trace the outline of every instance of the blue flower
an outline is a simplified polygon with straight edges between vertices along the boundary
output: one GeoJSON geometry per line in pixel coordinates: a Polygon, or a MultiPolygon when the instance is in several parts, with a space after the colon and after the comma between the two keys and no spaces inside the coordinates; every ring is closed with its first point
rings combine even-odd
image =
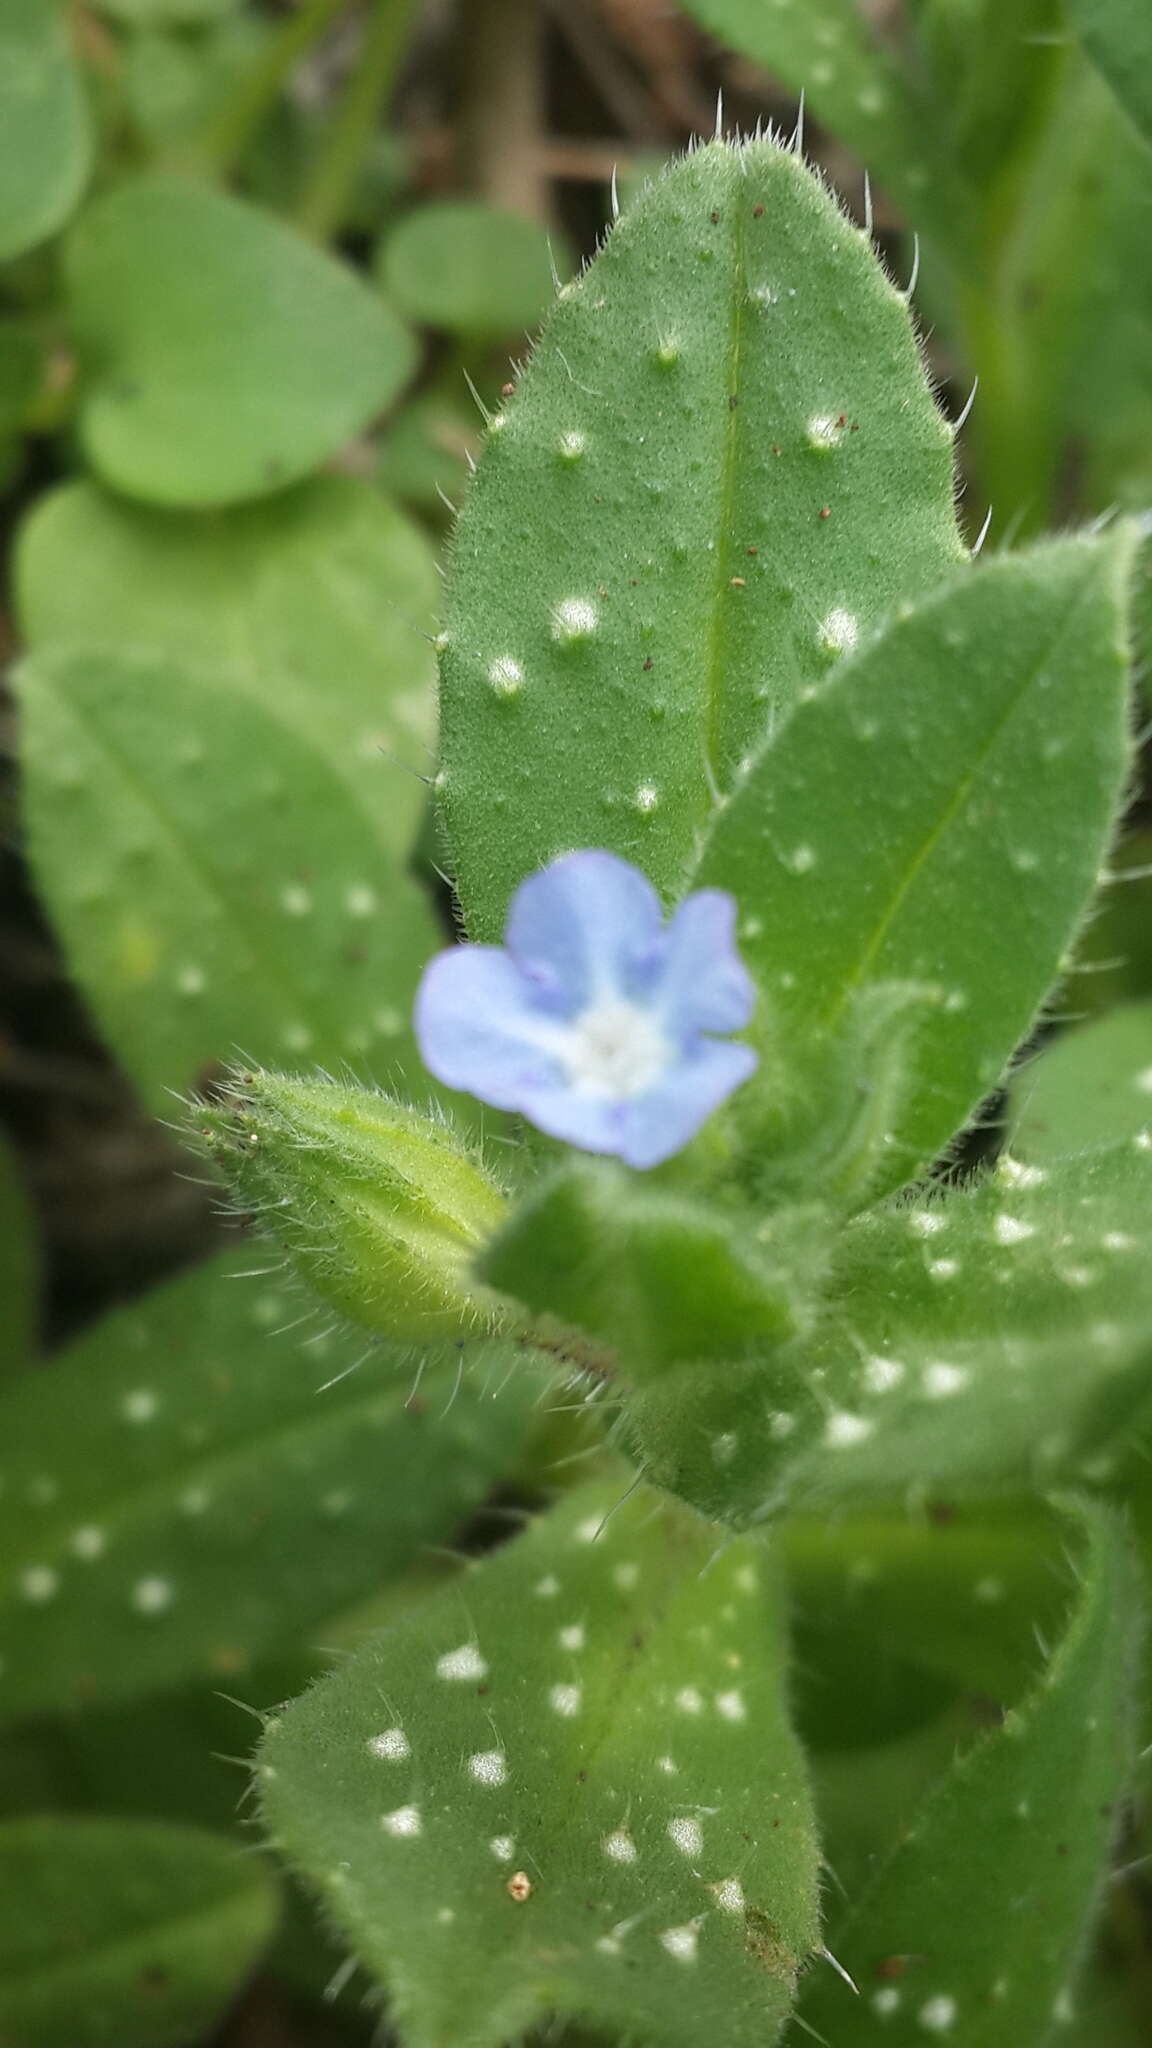
{"type": "Polygon", "coordinates": [[[588,850],[558,859],[519,888],[510,907],[503,946],[461,946],[439,954],[427,968],[417,997],[416,1030],[424,1060],[436,1079],[502,1109],[517,1111],[547,1133],[589,1151],[616,1154],[634,1167],[651,1168],[682,1149],[710,1114],[753,1072],[758,1060],[751,1048],[710,1037],[745,1027],[755,1005],[753,984],[734,947],[735,903],[725,891],[706,889],[686,897],[665,926],[657,893],[639,870],[607,851],[588,850]]]}

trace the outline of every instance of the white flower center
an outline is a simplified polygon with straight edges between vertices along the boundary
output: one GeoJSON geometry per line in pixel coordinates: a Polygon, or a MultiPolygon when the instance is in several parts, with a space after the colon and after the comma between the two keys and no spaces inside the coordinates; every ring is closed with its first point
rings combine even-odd
{"type": "Polygon", "coordinates": [[[574,1019],[566,1031],[563,1057],[572,1087],[589,1095],[619,1099],[642,1095],[658,1080],[667,1067],[671,1049],[668,1040],[652,1013],[625,999],[613,996],[599,1000],[574,1019]]]}

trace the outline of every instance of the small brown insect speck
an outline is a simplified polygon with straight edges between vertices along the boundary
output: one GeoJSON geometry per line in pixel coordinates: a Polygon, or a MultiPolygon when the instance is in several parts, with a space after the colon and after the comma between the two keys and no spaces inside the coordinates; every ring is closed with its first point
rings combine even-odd
{"type": "Polygon", "coordinates": [[[737,576],[734,576],[729,579],[730,587],[741,589],[746,587],[746,583],[745,579],[737,576]]]}
{"type": "Polygon", "coordinates": [[[531,1895],[533,1888],[531,1881],[525,1872],[519,1870],[507,1880],[506,1889],[513,1902],[524,1903],[531,1895]]]}
{"type": "Polygon", "coordinates": [[[710,216],[712,224],[718,224],[720,219],[720,215],[718,211],[713,211],[710,216]]]}
{"type": "Polygon", "coordinates": [[[763,216],[765,209],[763,203],[757,203],[752,210],[752,217],[757,220],[763,216]]]}
{"type": "Polygon", "coordinates": [[[758,555],[758,547],[754,545],[749,545],[746,550],[746,552],[750,557],[754,557],[758,555]]]}
{"type": "Polygon", "coordinates": [[[514,394],[516,388],[514,382],[507,382],[501,386],[501,397],[508,397],[514,394]]]}
{"type": "Polygon", "coordinates": [[[654,664],[651,656],[647,656],[642,665],[644,671],[647,672],[652,670],[654,664]]]}
{"type": "Polygon", "coordinates": [[[827,506],[820,508],[819,517],[822,521],[830,518],[831,514],[831,508],[827,506]]]}
{"type": "Polygon", "coordinates": [[[876,1976],[889,1981],[901,1977],[907,1972],[909,1959],[906,1955],[896,1954],[881,1960],[876,1967],[876,1976]]]}

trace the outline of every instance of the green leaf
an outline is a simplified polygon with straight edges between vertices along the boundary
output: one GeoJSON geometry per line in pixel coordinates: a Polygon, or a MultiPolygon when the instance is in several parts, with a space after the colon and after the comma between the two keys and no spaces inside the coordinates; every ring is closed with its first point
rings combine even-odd
{"type": "Polygon", "coordinates": [[[542,224],[474,199],[433,202],[408,214],[383,239],[376,259],[381,283],[400,312],[415,322],[464,336],[504,338],[536,326],[556,296],[553,267],[572,267],[563,250],[555,251],[542,224]]]}
{"type": "Polygon", "coordinates": [[[97,0],[98,11],[115,20],[137,27],[166,25],[195,26],[216,21],[237,11],[238,0],[97,0]]]}
{"type": "Polygon", "coordinates": [[[443,658],[443,804],[464,907],[475,937],[496,937],[514,884],[562,849],[606,845],[640,863],[662,890],[679,886],[700,834],[748,751],[848,643],[900,600],[930,588],[962,560],[952,501],[951,437],[926,383],[905,302],[881,272],[870,246],[794,156],[764,141],[710,146],[677,163],[627,211],[590,268],[565,291],[487,449],[455,534],[443,658]]]}
{"type": "Polygon", "coordinates": [[[35,649],[72,643],[153,650],[184,664],[190,653],[219,680],[276,714],[357,793],[380,839],[380,884],[407,895],[397,869],[407,862],[427,798],[418,774],[428,769],[434,744],[433,657],[429,641],[438,593],[434,558],[425,537],[374,487],[354,478],[320,476],[265,503],[210,515],[163,513],[135,506],[89,483],[71,483],[41,499],[21,530],[16,557],[17,598],[25,641],[35,649]]]}
{"type": "Polygon", "coordinates": [[[364,1354],[362,1340],[300,1331],[300,1302],[282,1286],[238,1277],[251,1262],[251,1247],[168,1285],[79,1340],[51,1370],[19,1380],[0,1403],[7,1486],[0,1500],[0,1712],[12,1716],[130,1697],[194,1675],[218,1683],[372,1590],[434,1542],[446,1540],[514,1457],[539,1385],[523,1352],[501,1346],[364,1354]]]}
{"type": "MultiPolygon", "coordinates": [[[[886,1117],[865,1165],[853,1164],[844,1194],[856,1198],[909,1181],[937,1155],[996,1085],[1048,993],[1094,891],[1130,767],[1124,625],[1133,538],[1126,532],[1104,542],[1066,541],[991,563],[899,617],[801,706],[757,756],[706,843],[696,880],[733,891],[741,908],[743,952],[765,991],[760,1031],[767,1049],[759,1088],[771,1144],[824,1146],[837,1136],[828,1114],[843,1079],[835,1072],[866,1014],[892,991],[922,992],[923,1009],[899,1045],[885,1028],[871,1057],[884,1083],[886,1117]]],[[[867,1068],[848,1077],[856,1089],[870,1085],[867,1068]]]]}
{"type": "Polygon", "coordinates": [[[1082,37],[1087,50],[1138,127],[1152,139],[1152,16],[1144,0],[1070,0],[1071,19],[1082,37]]]}
{"type": "Polygon", "coordinates": [[[958,1760],[921,1808],[874,1883],[832,1937],[836,1954],[861,1987],[861,2003],[852,2007],[846,1988],[820,1976],[811,1980],[802,2010],[805,2020],[830,2039],[850,2028],[854,2047],[919,2048],[927,2036],[978,2040],[981,2048],[1040,2048],[1067,2011],[1133,1756],[1133,1700],[1140,1597],[1134,1564],[1119,1522],[1102,1509],[1078,1510],[1085,1536],[1081,1584],[1065,1634],[1030,1697],[999,1729],[958,1760]]]}
{"type": "Polygon", "coordinates": [[[359,432],[395,397],[414,367],[415,344],[397,319],[353,273],[267,214],[207,187],[156,176],[123,185],[85,212],[68,242],[66,269],[71,316],[84,370],[81,429],[90,458],[104,479],[133,496],[163,505],[212,506],[266,495],[310,472],[359,432]]]}
{"type": "Polygon", "coordinates": [[[1011,1164],[986,1184],[856,1219],[843,1234],[838,1265],[818,1335],[748,1363],[672,1370],[627,1402],[623,1438],[646,1476],[718,1518],[746,1524],[779,1512],[897,1497],[963,1497],[1108,1475],[1111,1456],[1148,1396],[1152,1277],[1141,1253],[1140,1223],[1152,1199],[1152,1135],[1044,1169],[1011,1164]]]}
{"type": "Polygon", "coordinates": [[[1060,1570],[1066,1530],[1046,1507],[1024,1502],[970,1504],[936,1497],[911,1515],[894,1505],[849,1518],[795,1517],[782,1522],[778,1540],[789,1583],[795,1645],[797,1711],[802,1735],[818,1747],[857,1751],[918,1724],[962,1693],[992,1706],[1014,1704],[1033,1677],[1037,1635],[1049,1641],[1062,1623],[1069,1595],[1060,1570]]]}
{"type": "Polygon", "coordinates": [[[274,1929],[278,1897],[265,1867],[224,1838],[188,1828],[113,1819],[44,1818],[9,1823],[0,1829],[0,2037],[7,2048],[164,2048],[201,2039],[250,1973],[274,1929]]]}
{"type": "Polygon", "coordinates": [[[396,856],[334,773],[272,710],[174,658],[69,647],[32,657],[17,672],[24,728],[26,826],[33,869],[79,979],[115,1049],[152,1104],[171,1111],[170,1091],[188,1089],[214,1061],[299,1058],[331,1066],[407,1060],[420,1087],[408,1020],[416,981],[436,938],[431,909],[413,882],[396,874],[396,856]]]}
{"type": "Polygon", "coordinates": [[[441,524],[467,484],[468,465],[480,448],[480,422],[474,407],[470,411],[444,389],[433,389],[401,407],[379,444],[378,477],[386,489],[441,524]]]}
{"type": "Polygon", "coordinates": [[[92,153],[91,125],[81,80],[72,53],[67,11],[61,0],[0,0],[0,262],[9,260],[53,234],[73,211],[89,173],[92,153]]]}
{"type": "Polygon", "coordinates": [[[808,1325],[826,1257],[823,1211],[811,1208],[779,1212],[765,1222],[636,1185],[636,1177],[604,1164],[573,1160],[526,1197],[476,1260],[479,1277],[540,1315],[574,1325],[611,1347],[627,1377],[645,1378],[676,1361],[735,1357],[772,1348],[808,1325]]]}
{"type": "Polygon", "coordinates": [[[953,237],[960,230],[959,193],[953,189],[928,102],[888,47],[867,24],[855,0],[684,0],[685,11],[742,55],[777,75],[797,95],[801,94],[819,121],[845,140],[869,168],[909,210],[917,223],[941,222],[953,237]]]}
{"type": "Polygon", "coordinates": [[[33,1220],[14,1153],[0,1140],[0,1332],[0,1380],[29,1364],[34,1354],[38,1321],[38,1271],[33,1220]]]}
{"type": "Polygon", "coordinates": [[[572,2014],[663,2048],[720,2037],[733,2048],[766,2048],[789,2007],[798,1969],[817,1943],[815,1838],[803,1767],[785,1715],[783,1675],[786,1653],[774,1578],[759,1546],[737,1541],[715,1556],[716,1531],[641,1491],[625,1500],[605,1486],[582,1489],[459,1586],[372,1643],[295,1705],[268,1734],[263,1751],[265,1811],[277,1843],[306,1876],[365,1963],[385,1979],[405,2048],[495,2048],[547,2013],[572,2014]]]}
{"type": "Polygon", "coordinates": [[[1100,1019],[1062,1035],[1017,1075],[1014,1087],[1014,1145],[1025,1159],[1044,1162],[1110,1145],[1123,1138],[1134,1138],[1152,1122],[1152,1003],[1126,1005],[1100,1019]]]}

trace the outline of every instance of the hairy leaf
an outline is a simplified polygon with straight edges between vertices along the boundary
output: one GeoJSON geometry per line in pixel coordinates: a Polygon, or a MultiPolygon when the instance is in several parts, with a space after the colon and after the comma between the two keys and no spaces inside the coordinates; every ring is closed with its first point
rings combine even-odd
{"type": "Polygon", "coordinates": [[[591,267],[564,292],[516,392],[497,421],[455,534],[442,660],[443,806],[462,900],[474,937],[497,937],[513,885],[562,850],[604,844],[638,862],[663,891],[678,889],[700,833],[745,756],[809,683],[895,603],[929,588],[962,560],[952,501],[951,435],[931,398],[907,311],[865,242],[794,155],[764,141],[710,146],[677,163],[627,210],[591,267]]]}
{"type": "Polygon", "coordinates": [[[413,368],[414,344],[397,319],[354,274],[269,215],[206,187],[158,176],[123,184],[88,210],[69,239],[67,281],[72,320],[85,371],[80,428],[93,463],[108,483],[161,506],[211,506],[266,495],[312,470],[360,430],[397,394],[413,368]]]}
{"type": "Polygon", "coordinates": [[[405,2048],[495,2048],[547,2013],[571,2014],[662,2048],[721,2037],[734,2048],[767,2048],[790,2004],[797,1971],[816,1943],[816,1847],[803,1767],[786,1719],[783,1692],[784,1642],[771,1568],[760,1546],[737,1541],[715,1557],[715,1530],[640,1491],[624,1501],[604,1486],[583,1489],[425,1611],[383,1634],[293,1707],[265,1738],[265,1811],[277,1843],[306,1876],[366,1964],[384,1978],[405,2048]]]}
{"type": "Polygon", "coordinates": [[[1067,1477],[1104,1477],[1113,1450],[1148,1395],[1152,1284],[1139,1233],[1152,1193],[1152,1136],[1044,1169],[1013,1164],[986,1185],[858,1218],[846,1231],[823,1326],[816,1336],[747,1364],[673,1369],[625,1405],[624,1437],[645,1474],[718,1517],[748,1523],[778,1512],[909,1494],[916,1501],[1051,1485],[1067,1477]]]}
{"type": "Polygon", "coordinates": [[[952,201],[952,232],[956,232],[956,193],[944,190],[945,168],[927,103],[891,50],[867,24],[857,0],[685,0],[685,8],[706,28],[755,63],[778,75],[812,109],[819,121],[841,136],[921,222],[937,214],[948,220],[947,198],[952,201]]]}
{"type": "Polygon", "coordinates": [[[152,1104],[171,1110],[170,1090],[189,1088],[216,1062],[245,1058],[361,1065],[407,1059],[420,1086],[408,1022],[416,981],[436,937],[431,910],[413,882],[395,873],[396,853],[330,766],[271,707],[170,655],[112,653],[72,646],[34,656],[17,672],[24,723],[26,824],[33,869],[77,974],[110,1040],[152,1104]]]}
{"type": "Polygon", "coordinates": [[[861,2047],[918,2048],[927,2035],[977,2039],[981,2048],[1041,2048],[1066,2012],[1133,1756],[1133,1698],[1140,1598],[1133,1561],[1118,1521],[1100,1508],[1080,1512],[1085,1538],[1081,1585],[1065,1632],[1032,1694],[997,1730],[956,1762],[916,1815],[884,1868],[832,1938],[836,1954],[861,1987],[860,2005],[852,2007],[846,1987],[817,1976],[810,1981],[802,2016],[823,2035],[847,2034],[861,2047]]]}
{"type": "Polygon", "coordinates": [[[741,909],[744,956],[762,980],[766,1143],[824,1146],[841,1061],[857,1065],[847,1080],[884,1111],[868,1162],[844,1170],[848,1199],[901,1185],[928,1165],[994,1088],[1048,993],[1092,895],[1129,771],[1125,602],[1134,541],[1127,531],[1105,542],[1065,541],[994,562],[900,616],[802,705],[759,753],[705,844],[697,880],[732,890],[741,909]],[[887,990],[921,995],[901,1044],[883,1019],[887,990]],[[878,1008],[872,1049],[862,1021],[878,1008]],[[782,1067],[794,1099],[776,1081],[782,1067]]]}
{"type": "Polygon", "coordinates": [[[224,1838],[184,1827],[128,1820],[44,1817],[12,1822],[0,1827],[0,2037],[7,2048],[165,2048],[201,2037],[247,1977],[274,1930],[278,1899],[266,1867],[224,1838]]]}
{"type": "Polygon", "coordinates": [[[225,1683],[264,1651],[293,1643],[303,1630],[369,1593],[433,1542],[445,1541],[515,1456],[537,1386],[523,1355],[512,1348],[364,1353],[360,1341],[299,1331],[300,1303],[281,1285],[242,1278],[248,1250],[180,1279],[80,1339],[51,1371],[21,1379],[0,1402],[6,1488],[0,1499],[0,1713],[10,1716],[128,1697],[192,1675],[225,1683]]]}

